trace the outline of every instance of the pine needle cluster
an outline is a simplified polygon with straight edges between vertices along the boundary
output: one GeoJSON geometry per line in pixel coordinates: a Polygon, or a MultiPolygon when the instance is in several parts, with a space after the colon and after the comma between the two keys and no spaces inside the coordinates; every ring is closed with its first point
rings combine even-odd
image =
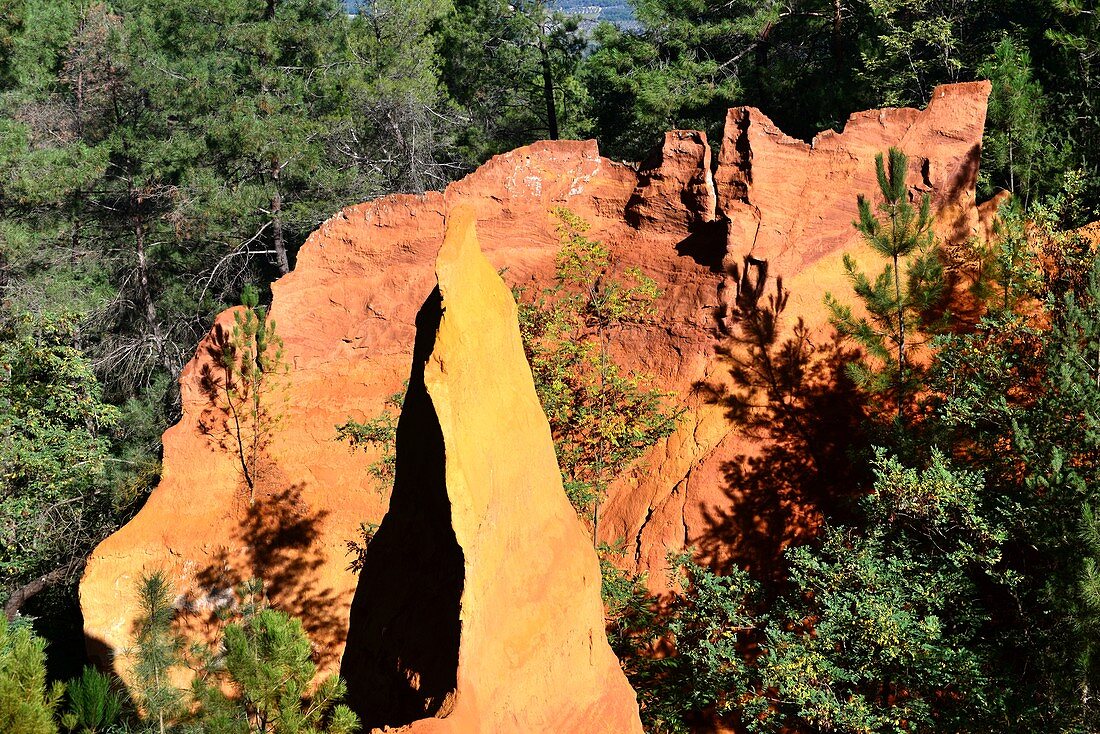
{"type": "Polygon", "coordinates": [[[882,201],[876,208],[863,195],[858,198],[859,219],[853,223],[871,250],[887,260],[887,265],[871,279],[849,254],[844,256],[844,266],[855,293],[861,301],[867,316],[856,315],[850,306],[827,294],[826,304],[831,313],[831,322],[841,335],[854,339],[865,351],[864,359],[848,363],[847,371],[856,384],[871,393],[890,396],[900,419],[919,379],[920,372],[910,357],[918,335],[929,323],[930,313],[941,301],[945,289],[943,268],[938,252],[934,249],[930,197],[924,193],[917,208],[910,202],[906,176],[909,160],[901,150],[890,148],[886,161],[882,154],[876,155],[876,173],[882,201]]]}

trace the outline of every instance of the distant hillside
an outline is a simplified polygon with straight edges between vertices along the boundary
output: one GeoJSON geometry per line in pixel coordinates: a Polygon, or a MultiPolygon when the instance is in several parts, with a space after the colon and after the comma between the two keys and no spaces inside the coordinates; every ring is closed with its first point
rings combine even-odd
{"type": "Polygon", "coordinates": [[[553,4],[565,12],[574,13],[585,16],[587,20],[612,22],[621,25],[635,25],[633,9],[626,0],[557,0],[553,4]]]}
{"type": "MultiPolygon", "coordinates": [[[[552,5],[566,12],[583,16],[585,20],[594,23],[602,21],[610,22],[625,27],[637,26],[632,8],[627,0],[552,0],[552,5]]],[[[359,0],[343,0],[344,6],[349,14],[356,14],[359,4],[359,0]]]]}

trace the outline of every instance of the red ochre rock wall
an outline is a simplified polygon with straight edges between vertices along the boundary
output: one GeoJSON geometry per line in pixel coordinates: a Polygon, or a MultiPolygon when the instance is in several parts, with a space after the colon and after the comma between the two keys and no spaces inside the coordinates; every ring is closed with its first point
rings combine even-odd
{"type": "MultiPolygon", "coordinates": [[[[811,348],[824,351],[832,338],[822,300],[825,293],[849,294],[841,257],[849,252],[868,270],[880,267],[853,229],[857,195],[875,193],[874,155],[896,145],[909,155],[911,195],[932,194],[939,234],[956,243],[989,227],[975,205],[975,186],[989,85],[981,82],[937,87],[926,110],[891,109],[853,114],[841,132],[824,132],[810,144],[790,139],[754,108],[730,109],[714,173],[706,137],[697,131],[671,131],[658,151],[637,169],[600,157],[595,141],[545,141],[498,156],[442,193],[391,196],[344,209],[309,236],[291,273],[273,284],[272,316],[284,341],[288,370],[275,393],[282,419],[268,446],[253,503],[242,489],[239,465],[210,392],[217,385],[218,345],[232,325],[232,312],[224,313],[182,373],[183,419],[165,433],[163,479],[137,517],[95,549],[80,587],[86,632],[93,652],[126,648],[136,613],[136,583],[143,571],[164,568],[191,609],[197,635],[204,630],[201,620],[233,582],[254,576],[266,579],[273,604],[303,616],[327,670],[338,669],[358,576],[347,569],[346,545],[363,522],[380,522],[389,504],[368,471],[378,452],[354,452],[336,438],[336,425],[377,416],[409,375],[419,309],[437,284],[433,264],[444,240],[446,214],[459,204],[471,212],[482,252],[507,283],[534,292],[551,283],[559,241],[553,209],[564,206],[590,224],[589,236],[609,246],[617,268],[638,267],[662,287],[655,319],[615,330],[610,348],[623,365],[653,376],[686,410],[674,433],[654,447],[614,485],[601,512],[600,539],[623,546],[626,566],[647,573],[653,590],[666,588],[667,554],[690,546],[709,562],[765,563],[789,543],[815,531],[822,503],[845,477],[815,440],[839,440],[849,428],[847,396],[823,383],[812,404],[836,425],[793,446],[757,409],[732,409],[729,396],[742,388],[729,369],[744,310],[774,294],[778,275],[788,295],[781,322],[787,335],[800,320],[811,348]]],[[[556,622],[527,607],[532,631],[556,622]]]]}

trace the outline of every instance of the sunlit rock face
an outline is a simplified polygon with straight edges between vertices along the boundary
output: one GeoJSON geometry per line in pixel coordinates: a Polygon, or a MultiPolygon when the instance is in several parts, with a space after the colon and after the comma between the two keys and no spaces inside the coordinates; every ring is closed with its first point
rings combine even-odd
{"type": "MultiPolygon", "coordinates": [[[[853,229],[858,194],[875,194],[874,155],[896,145],[909,155],[911,196],[932,195],[940,235],[954,244],[988,230],[989,216],[975,205],[975,186],[989,84],[973,83],[938,87],[928,108],[856,112],[841,132],[823,132],[810,143],[790,139],[754,108],[730,109],[715,168],[705,134],[673,130],[648,160],[634,167],[600,157],[595,141],[545,141],[496,157],[442,193],[392,196],[344,209],[310,235],[292,272],[273,284],[272,316],[285,345],[287,369],[268,399],[279,420],[266,443],[254,493],[246,492],[220,392],[220,356],[233,323],[232,311],[222,315],[181,376],[183,419],[164,436],[163,479],[139,514],[93,553],[82,583],[81,598],[90,649],[103,656],[128,646],[136,611],[136,583],[143,570],[165,569],[179,590],[192,635],[210,634],[209,617],[235,583],[253,576],[266,579],[272,604],[302,616],[326,671],[339,671],[359,576],[348,568],[347,542],[357,539],[361,522],[381,523],[391,499],[369,472],[378,450],[355,452],[337,438],[336,425],[377,416],[415,370],[419,315],[437,285],[436,265],[451,215],[459,207],[469,212],[483,256],[504,281],[534,294],[551,284],[560,241],[554,209],[565,207],[591,225],[587,235],[608,245],[616,270],[637,267],[662,289],[653,318],[611,331],[610,350],[624,367],[650,375],[685,410],[675,430],[614,483],[601,513],[600,539],[624,547],[623,565],[646,574],[655,592],[667,587],[667,553],[691,547],[708,562],[755,564],[766,571],[786,545],[815,531],[823,507],[850,486],[842,444],[855,420],[846,387],[835,379],[844,348],[834,344],[822,300],[825,293],[849,294],[841,259],[848,252],[869,271],[880,266],[853,229]],[[764,387],[745,362],[751,343],[744,324],[762,309],[778,310],[779,342],[797,334],[807,359],[798,414],[768,410],[757,398],[764,387]]],[[[453,539],[431,530],[429,557],[443,558],[453,584],[442,602],[459,608],[461,636],[438,629],[438,645],[458,649],[458,665],[440,665],[433,684],[441,693],[409,699],[429,713],[467,705],[497,717],[489,701],[467,702],[446,695],[464,676],[515,665],[506,685],[525,691],[562,685],[552,661],[494,647],[492,615],[469,619],[507,601],[508,582],[492,589],[473,586],[472,549],[492,554],[500,574],[525,573],[536,563],[549,585],[572,584],[579,596],[591,581],[583,568],[505,552],[471,526],[461,525],[448,464],[443,469],[447,497],[419,530],[451,528],[453,539]]],[[[575,519],[554,515],[544,552],[554,554],[548,538],[575,530],[575,519]]],[[[530,635],[553,634],[544,616],[530,612],[530,635]]],[[[504,408],[486,392],[486,420],[504,408]]],[[[444,411],[431,393],[431,403],[446,438],[444,411]]],[[[498,446],[485,445],[482,463],[496,461],[498,446]]],[[[498,523],[518,522],[515,515],[488,513],[498,523]]],[[[427,393],[432,391],[429,363],[423,371],[427,393]]],[[[586,670],[605,670],[597,659],[586,670]]]]}
{"type": "Polygon", "coordinates": [[[542,412],[524,353],[512,293],[477,247],[474,209],[461,205],[447,213],[446,237],[436,265],[438,287],[421,307],[409,386],[398,430],[396,479],[390,509],[371,544],[352,608],[343,672],[349,683],[349,700],[369,726],[401,726],[424,718],[410,732],[641,732],[637,701],[604,636],[598,560],[591,543],[564,493],[548,424],[542,412]]]}

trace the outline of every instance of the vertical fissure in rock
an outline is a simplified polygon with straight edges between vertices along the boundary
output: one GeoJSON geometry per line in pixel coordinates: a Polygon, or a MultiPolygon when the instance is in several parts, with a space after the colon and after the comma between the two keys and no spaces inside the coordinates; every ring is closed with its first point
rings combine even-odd
{"type": "Polygon", "coordinates": [[[360,716],[367,732],[373,727],[405,725],[419,719],[446,715],[452,708],[457,679],[460,627],[459,612],[464,580],[464,556],[455,536],[445,480],[444,440],[438,419],[424,383],[424,367],[432,351],[442,314],[441,297],[437,287],[418,311],[412,370],[396,434],[396,471],[389,509],[369,546],[351,609],[349,630],[341,673],[348,683],[348,703],[360,716]]]}

